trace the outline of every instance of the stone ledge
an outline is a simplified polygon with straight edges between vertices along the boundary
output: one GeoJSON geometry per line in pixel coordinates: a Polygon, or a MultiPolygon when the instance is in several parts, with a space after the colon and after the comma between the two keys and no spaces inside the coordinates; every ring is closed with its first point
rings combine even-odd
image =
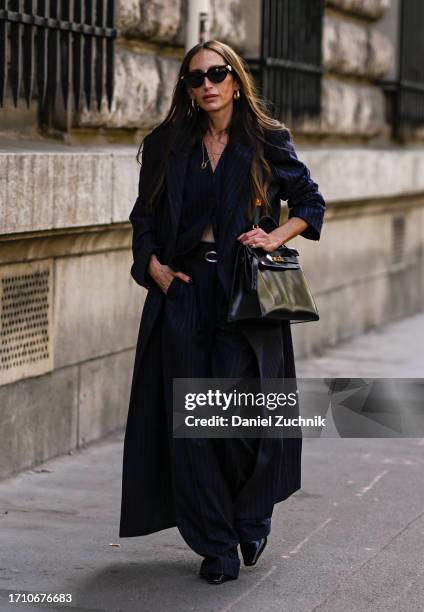
{"type": "Polygon", "coordinates": [[[335,147],[310,151],[298,149],[299,156],[310,168],[312,177],[318,184],[327,202],[338,201],[367,200],[386,198],[401,197],[418,194],[424,192],[424,147],[406,150],[397,149],[357,148],[340,148],[335,147]]]}
{"type": "Polygon", "coordinates": [[[0,234],[5,234],[113,223],[126,221],[137,194],[139,167],[135,158],[138,148],[113,146],[100,148],[55,146],[51,148],[32,146],[26,149],[20,147],[10,151],[0,150],[0,208],[3,213],[0,219],[0,234]]]}
{"type": "MultiPolygon", "coordinates": [[[[110,146],[99,148],[57,147],[53,150],[34,147],[12,151],[0,150],[0,208],[2,212],[0,223],[0,234],[6,235],[26,232],[112,224],[126,222],[137,195],[139,167],[135,159],[137,148],[110,146]]],[[[312,179],[317,182],[327,202],[361,200],[411,195],[424,192],[424,147],[409,150],[342,147],[306,148],[296,147],[299,157],[310,168],[312,179]]]]}
{"type": "Polygon", "coordinates": [[[22,234],[10,234],[0,235],[0,261],[2,265],[17,262],[29,262],[48,258],[67,257],[78,255],[83,255],[113,251],[126,250],[131,248],[132,232],[132,225],[128,222],[109,224],[104,226],[100,225],[33,232],[26,232],[22,234]]]}

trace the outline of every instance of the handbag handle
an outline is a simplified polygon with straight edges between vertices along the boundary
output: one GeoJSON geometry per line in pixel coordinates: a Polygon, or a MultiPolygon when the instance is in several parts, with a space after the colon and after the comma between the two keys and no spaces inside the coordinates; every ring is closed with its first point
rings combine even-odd
{"type": "Polygon", "coordinates": [[[259,227],[260,220],[264,217],[263,210],[263,202],[261,198],[256,198],[255,203],[255,210],[253,223],[252,228],[259,227]]]}
{"type": "MultiPolygon", "coordinates": [[[[271,219],[277,229],[278,225],[273,218],[265,215],[263,211],[264,209],[264,204],[262,198],[256,198],[255,203],[255,210],[253,223],[252,225],[252,229],[260,227],[260,223],[262,219],[271,219]]],[[[287,247],[285,243],[281,243],[280,246],[284,246],[286,248],[291,248],[287,247]]]]}

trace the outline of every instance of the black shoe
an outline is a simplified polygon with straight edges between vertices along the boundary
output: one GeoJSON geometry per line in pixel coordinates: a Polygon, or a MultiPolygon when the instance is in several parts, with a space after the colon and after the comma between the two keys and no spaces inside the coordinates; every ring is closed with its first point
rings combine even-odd
{"type": "Polygon", "coordinates": [[[237,577],[224,574],[215,573],[201,572],[199,575],[207,581],[208,583],[213,584],[221,584],[227,581],[237,579],[237,577]]]}
{"type": "Polygon", "coordinates": [[[245,566],[252,566],[256,564],[265,547],[267,543],[267,536],[264,536],[263,538],[249,542],[240,543],[240,547],[244,562],[245,566]]]}

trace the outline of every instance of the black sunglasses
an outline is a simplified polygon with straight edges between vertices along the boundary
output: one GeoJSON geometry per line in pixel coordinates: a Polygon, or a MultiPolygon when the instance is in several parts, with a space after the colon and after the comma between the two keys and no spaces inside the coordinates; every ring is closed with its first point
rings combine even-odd
{"type": "Polygon", "coordinates": [[[213,83],[219,83],[223,81],[226,77],[228,73],[234,71],[230,65],[217,65],[211,67],[205,72],[198,70],[188,72],[184,75],[179,78],[184,81],[188,87],[197,88],[201,86],[204,82],[205,76],[213,83]]]}

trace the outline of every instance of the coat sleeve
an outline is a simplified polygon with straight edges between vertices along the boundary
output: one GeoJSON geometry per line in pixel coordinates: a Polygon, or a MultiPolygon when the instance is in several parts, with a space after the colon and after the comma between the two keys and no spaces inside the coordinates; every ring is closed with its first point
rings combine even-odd
{"type": "Polygon", "coordinates": [[[149,179],[152,175],[154,164],[149,136],[144,139],[142,151],[142,162],[139,177],[138,196],[129,217],[131,223],[133,228],[132,243],[133,263],[131,269],[131,275],[138,284],[149,290],[155,283],[153,279],[149,274],[147,270],[150,258],[153,253],[160,254],[162,250],[156,239],[155,223],[153,211],[148,210],[147,205],[147,200],[150,187],[150,183],[149,179]]]}
{"type": "Polygon", "coordinates": [[[299,234],[307,239],[319,240],[326,208],[326,204],[316,182],[312,180],[308,167],[298,158],[295,148],[288,131],[284,130],[271,137],[274,143],[281,148],[272,147],[271,160],[274,175],[279,183],[279,198],[287,202],[289,210],[288,218],[299,217],[305,220],[309,225],[299,234]]]}

